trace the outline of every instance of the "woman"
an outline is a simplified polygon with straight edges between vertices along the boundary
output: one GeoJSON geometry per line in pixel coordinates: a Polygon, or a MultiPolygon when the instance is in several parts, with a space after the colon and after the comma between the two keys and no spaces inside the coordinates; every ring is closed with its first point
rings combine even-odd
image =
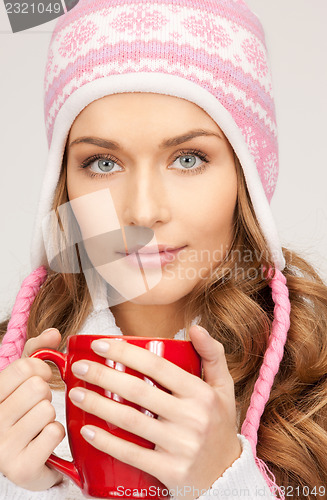
{"type": "MultiPolygon", "coordinates": [[[[41,195],[32,248],[33,276],[22,285],[22,292],[34,288],[34,300],[17,328],[17,308],[1,345],[3,388],[14,376],[15,366],[40,346],[64,349],[69,334],[88,332],[135,334],[165,336],[187,333],[204,361],[205,372],[201,387],[210,402],[198,427],[206,430],[195,439],[188,419],[176,425],[180,413],[171,416],[175,431],[166,435],[167,455],[141,464],[169,487],[190,485],[218,495],[227,485],[236,498],[247,487],[254,497],[264,482],[266,499],[289,488],[302,499],[325,495],[326,467],[323,444],[326,437],[324,402],[326,394],[325,371],[326,286],[305,259],[281,247],[269,205],[277,181],[278,165],[275,115],[262,26],[243,2],[151,3],[147,2],[81,2],[58,22],[50,45],[45,84],[45,112],[50,152],[41,195]],[[164,255],[165,264],[150,271],[143,256],[146,277],[155,276],[155,285],[142,292],[135,269],[123,276],[119,261],[104,262],[98,255],[99,238],[90,246],[87,237],[118,229],[148,228],[158,244],[181,249],[164,255]],[[69,237],[61,262],[67,259],[67,267],[57,270],[56,249],[62,249],[61,233],[48,224],[51,209],[67,208],[69,237]],[[72,251],[75,242],[83,242],[87,254],[81,257],[82,274],[72,267],[72,251]],[[203,134],[178,144],[176,137],[201,130],[203,134]],[[183,429],[190,429],[183,445],[173,446],[183,429]],[[192,324],[200,321],[210,334],[208,338],[192,324]],[[107,199],[110,217],[106,218],[99,202],[107,199]],[[41,333],[47,327],[56,327],[59,332],[41,333]],[[173,465],[182,461],[183,466],[177,475],[173,465]],[[99,145],[99,138],[118,144],[99,145]],[[193,438],[196,445],[190,455],[188,446],[193,438]],[[224,378],[223,388],[217,388],[216,380],[224,378]],[[97,145],[85,137],[97,137],[97,145]],[[134,295],[126,298],[131,285],[134,295]]],[[[23,380],[16,376],[13,394],[7,389],[2,397],[4,451],[12,450],[17,438],[13,423],[3,417],[19,404],[23,384],[33,394],[31,380],[35,374],[43,380],[37,403],[44,406],[44,419],[40,429],[33,428],[33,437],[40,432],[34,447],[46,444],[46,449],[33,465],[27,457],[0,464],[6,489],[10,481],[16,484],[13,496],[24,490],[47,490],[36,495],[67,494],[67,484],[57,484],[62,478],[45,466],[46,458],[63,438],[63,430],[49,410],[49,370],[28,360],[30,371],[23,380]],[[33,468],[33,479],[22,474],[23,464],[33,468]]],[[[82,433],[85,439],[109,452],[108,436],[99,436],[97,429],[87,429],[96,435],[82,433]]],[[[94,395],[84,393],[84,400],[74,404],[89,405],[94,395]]],[[[193,399],[193,410],[204,400],[193,399]]],[[[93,377],[91,371],[79,377],[93,377]]]]}

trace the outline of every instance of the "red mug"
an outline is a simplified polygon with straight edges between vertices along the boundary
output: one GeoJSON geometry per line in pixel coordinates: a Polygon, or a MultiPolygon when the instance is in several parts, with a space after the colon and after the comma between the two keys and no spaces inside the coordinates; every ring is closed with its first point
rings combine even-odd
{"type": "MultiPolygon", "coordinates": [[[[145,412],[153,418],[158,418],[156,414],[117,395],[76,378],[72,372],[71,367],[74,362],[82,359],[86,359],[100,363],[138,377],[166,392],[171,393],[154,380],[141,373],[119,363],[114,362],[96,354],[91,348],[92,341],[105,337],[101,335],[81,335],[72,336],[68,338],[66,354],[53,350],[47,349],[38,350],[30,356],[55,363],[58,367],[66,388],[65,396],[66,408],[67,434],[73,460],[72,463],[51,453],[46,465],[56,469],[70,478],[76,483],[85,495],[101,498],[115,498],[128,499],[132,498],[157,500],[169,497],[168,489],[155,477],[137,468],[123,462],[95,448],[82,438],[79,430],[85,425],[91,425],[99,427],[119,437],[150,449],[154,449],[155,444],[82,410],[74,405],[69,399],[68,394],[73,387],[83,387],[115,400],[123,404],[131,406],[142,412],[145,412]]],[[[190,341],[153,337],[119,336],[106,337],[112,339],[118,339],[149,350],[175,364],[190,373],[200,377],[202,368],[201,359],[190,341]]]]}

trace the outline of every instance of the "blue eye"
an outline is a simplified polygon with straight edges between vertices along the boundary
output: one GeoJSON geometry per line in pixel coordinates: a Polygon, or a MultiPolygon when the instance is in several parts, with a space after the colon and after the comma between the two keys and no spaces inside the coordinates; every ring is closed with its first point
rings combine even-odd
{"type": "Polygon", "coordinates": [[[96,163],[98,168],[101,170],[101,173],[108,173],[112,171],[116,163],[114,160],[110,159],[108,159],[100,158],[96,163]]]}
{"type": "Polygon", "coordinates": [[[94,155],[81,163],[80,168],[86,169],[91,177],[108,177],[111,173],[115,173],[114,169],[114,165],[117,164],[115,159],[109,155],[94,155]],[[97,172],[92,169],[87,167],[91,166],[94,163],[100,170],[100,172],[97,172]]]}
{"type": "MultiPolygon", "coordinates": [[[[104,155],[96,154],[81,163],[80,168],[85,169],[90,177],[107,177],[118,171],[122,171],[122,167],[120,170],[114,170],[114,166],[118,164],[116,159],[110,155],[104,155]],[[94,163],[100,171],[98,172],[89,167],[94,163]]],[[[180,166],[185,168],[174,167],[181,174],[192,174],[201,173],[205,170],[206,166],[204,163],[209,163],[209,161],[206,154],[196,150],[190,151],[180,151],[174,158],[174,163],[179,159],[186,164],[180,163],[180,166]],[[203,162],[199,165],[195,166],[194,158],[198,157],[203,162]]]]}
{"type": "Polygon", "coordinates": [[[99,170],[103,170],[103,172],[108,172],[112,170],[113,168],[113,164],[116,163],[112,160],[109,160],[103,159],[98,161],[97,166],[101,169],[99,170]]]}
{"type": "Polygon", "coordinates": [[[194,168],[193,168],[195,164],[193,159],[196,157],[200,158],[203,163],[208,163],[207,155],[199,151],[194,150],[190,151],[180,151],[178,155],[175,158],[174,162],[179,159],[180,160],[185,161],[185,164],[180,163],[182,167],[186,168],[179,169],[181,174],[198,173],[203,171],[205,167],[202,163],[194,168]]]}

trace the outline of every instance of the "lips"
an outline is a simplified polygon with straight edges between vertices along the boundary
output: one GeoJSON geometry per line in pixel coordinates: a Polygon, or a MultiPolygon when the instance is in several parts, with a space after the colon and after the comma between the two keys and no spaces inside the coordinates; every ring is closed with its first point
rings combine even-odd
{"type": "Polygon", "coordinates": [[[186,245],[182,247],[169,247],[165,246],[166,250],[158,251],[159,250],[158,246],[146,248],[142,248],[142,250],[134,252],[128,254],[122,253],[124,264],[128,265],[139,270],[140,266],[144,269],[157,269],[166,266],[167,264],[172,265],[180,251],[186,247],[186,245]],[[143,252],[143,250],[147,250],[147,252],[143,252]],[[154,248],[156,251],[153,252],[154,248]],[[152,249],[152,253],[150,252],[152,249]]]}
{"type": "MultiPolygon", "coordinates": [[[[136,252],[140,254],[155,254],[167,252],[172,251],[174,251],[185,247],[187,245],[181,246],[171,246],[163,244],[158,244],[160,245],[156,245],[145,247],[141,247],[139,250],[139,247],[132,247],[128,249],[128,254],[130,254],[136,252]]],[[[126,255],[126,250],[122,250],[117,252],[126,255]]]]}

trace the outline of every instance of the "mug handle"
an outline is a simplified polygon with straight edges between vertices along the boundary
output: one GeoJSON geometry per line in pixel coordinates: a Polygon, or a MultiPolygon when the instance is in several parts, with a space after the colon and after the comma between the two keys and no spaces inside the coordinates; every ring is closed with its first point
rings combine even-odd
{"type": "MultiPolygon", "coordinates": [[[[66,475],[76,483],[78,487],[82,488],[81,480],[77,469],[74,462],[68,461],[61,458],[54,454],[51,454],[46,462],[47,465],[53,468],[66,475]]],[[[53,362],[58,368],[60,372],[62,378],[65,383],[66,375],[66,361],[67,355],[63,353],[54,350],[48,349],[40,349],[31,354],[29,358],[38,358],[45,361],[45,360],[53,362]]]]}

